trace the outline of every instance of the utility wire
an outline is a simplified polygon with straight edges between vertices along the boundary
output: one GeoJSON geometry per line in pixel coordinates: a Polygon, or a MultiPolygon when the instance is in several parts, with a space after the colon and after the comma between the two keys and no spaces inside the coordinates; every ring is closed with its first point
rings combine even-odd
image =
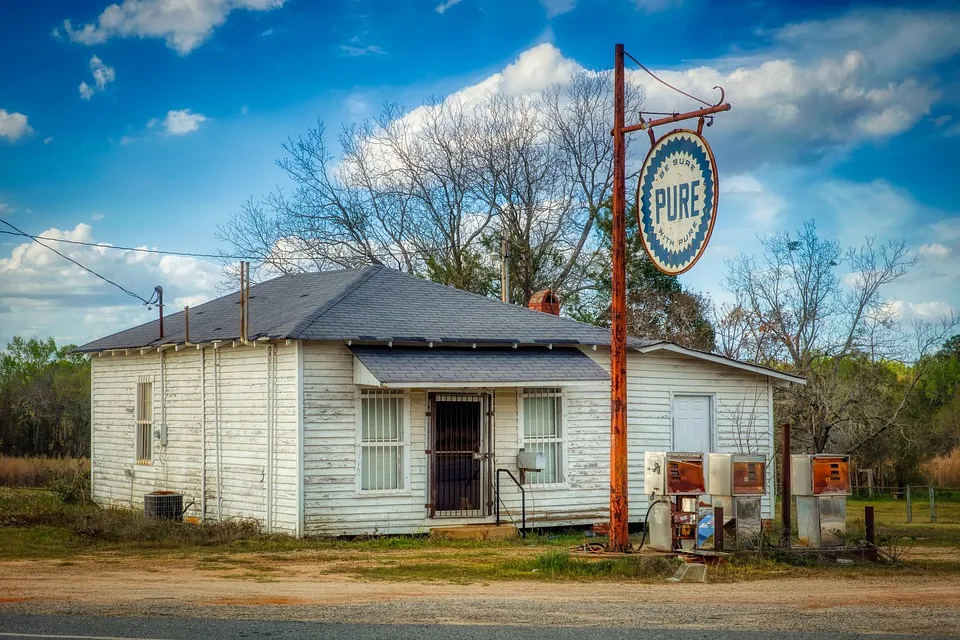
{"type": "MultiPolygon", "coordinates": [[[[33,235],[20,231],[15,232],[0,230],[0,234],[24,237],[39,241],[39,240],[100,248],[156,254],[189,257],[224,259],[233,259],[259,261],[258,257],[245,256],[225,255],[172,251],[113,245],[109,244],[88,242],[33,235]]],[[[0,219],[5,224],[12,225],[0,219]]]]}
{"type": "Polygon", "coordinates": [[[679,93],[699,102],[704,105],[709,107],[713,105],[697,97],[683,91],[664,81],[646,67],[630,54],[625,51],[623,53],[648,74],[657,81],[671,89],[679,93]]]}
{"type": "Polygon", "coordinates": [[[100,279],[116,287],[128,295],[138,299],[147,305],[152,303],[115,282],[96,272],[77,261],[54,248],[41,242],[38,238],[27,234],[12,224],[0,218],[0,223],[4,224],[18,232],[18,234],[9,234],[12,235],[20,235],[31,238],[33,241],[51,251],[100,279]]]}

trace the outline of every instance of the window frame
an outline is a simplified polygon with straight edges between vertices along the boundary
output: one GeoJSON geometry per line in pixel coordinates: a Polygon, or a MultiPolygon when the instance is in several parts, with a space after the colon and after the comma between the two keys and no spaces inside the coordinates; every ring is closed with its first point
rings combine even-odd
{"type": "Polygon", "coordinates": [[[152,466],[155,446],[154,430],[156,410],[156,397],[153,376],[141,376],[137,377],[134,392],[134,464],[141,466],[152,466]],[[150,419],[143,418],[143,412],[145,408],[145,401],[149,397],[150,419]],[[140,455],[144,452],[148,455],[140,455]]]}
{"type": "Polygon", "coordinates": [[[558,399],[560,415],[559,425],[560,437],[544,440],[540,442],[554,442],[559,444],[559,479],[552,482],[531,482],[528,477],[524,478],[523,487],[542,489],[569,489],[568,462],[568,426],[566,400],[567,396],[566,388],[560,387],[519,387],[518,392],[517,414],[518,436],[518,448],[526,450],[527,440],[525,436],[525,409],[524,405],[528,397],[552,397],[558,399]]]}
{"type": "Polygon", "coordinates": [[[367,389],[357,388],[355,396],[355,495],[360,496],[374,496],[407,495],[412,494],[411,481],[411,443],[410,394],[408,389],[375,388],[367,389]],[[362,488],[363,451],[366,446],[373,446],[363,443],[363,398],[379,393],[395,396],[401,398],[400,416],[400,441],[388,445],[400,450],[401,459],[398,466],[401,471],[402,486],[394,489],[366,489],[362,488]]]}

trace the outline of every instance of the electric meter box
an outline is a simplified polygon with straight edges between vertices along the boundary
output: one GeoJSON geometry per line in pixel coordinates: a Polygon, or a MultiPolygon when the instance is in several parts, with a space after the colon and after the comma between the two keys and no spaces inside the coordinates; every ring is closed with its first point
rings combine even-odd
{"type": "Polygon", "coordinates": [[[545,455],[542,453],[520,450],[517,456],[517,463],[518,469],[526,471],[542,471],[546,465],[545,455]]]}
{"type": "Polygon", "coordinates": [[[843,455],[823,454],[813,455],[793,454],[791,458],[791,493],[795,496],[844,496],[851,495],[851,488],[849,462],[849,456],[843,455]]]}
{"type": "Polygon", "coordinates": [[[708,458],[709,464],[709,480],[708,487],[710,495],[719,496],[761,496],[765,494],[766,488],[766,459],[765,455],[730,453],[711,453],[708,458]]]}

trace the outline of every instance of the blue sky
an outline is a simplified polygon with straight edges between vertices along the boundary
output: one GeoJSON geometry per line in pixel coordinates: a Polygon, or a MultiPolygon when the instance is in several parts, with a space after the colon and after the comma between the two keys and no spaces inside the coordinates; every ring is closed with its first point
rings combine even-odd
{"type": "MultiPolygon", "coordinates": [[[[739,251],[756,251],[756,235],[795,228],[812,216],[824,231],[852,244],[873,233],[881,240],[904,238],[919,263],[893,291],[904,317],[929,317],[960,308],[960,209],[953,190],[960,161],[960,12],[943,3],[741,3],[736,10],[697,0],[477,0],[404,2],[276,0],[124,0],[119,6],[98,0],[7,4],[0,22],[0,52],[9,63],[0,72],[0,216],[30,232],[108,243],[210,253],[218,247],[214,233],[244,201],[285,183],[275,164],[283,141],[321,119],[331,127],[375,114],[384,100],[416,107],[426,98],[466,90],[496,75],[502,91],[533,92],[577,66],[609,69],[615,42],[683,88],[709,97],[714,84],[724,84],[733,109],[708,130],[721,175],[720,213],[708,254],[683,280],[722,302],[722,261],[739,251]]],[[[151,316],[138,303],[40,248],[0,235],[0,342],[14,335],[52,335],[78,343],[151,316]]],[[[217,294],[218,266],[212,261],[137,255],[71,247],[70,255],[145,296],[160,282],[174,305],[198,302],[217,294]]],[[[647,108],[677,109],[689,106],[656,86],[647,84],[647,108]]],[[[630,143],[641,156],[647,142],[640,136],[630,143]]]]}

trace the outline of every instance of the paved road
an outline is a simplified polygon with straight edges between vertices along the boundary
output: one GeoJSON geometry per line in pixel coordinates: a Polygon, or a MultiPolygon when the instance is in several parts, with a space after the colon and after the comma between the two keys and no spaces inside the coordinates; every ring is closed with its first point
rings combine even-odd
{"type": "Polygon", "coordinates": [[[180,618],[139,618],[48,615],[5,615],[0,618],[0,640],[20,638],[74,640],[225,640],[255,638],[268,638],[282,640],[324,639],[339,640],[472,640],[484,638],[499,640],[525,640],[540,639],[577,640],[588,637],[594,640],[825,640],[831,639],[854,640],[917,640],[931,636],[836,634],[831,633],[727,631],[658,629],[621,629],[513,626],[395,625],[369,625],[282,621],[262,621],[180,618]]]}

